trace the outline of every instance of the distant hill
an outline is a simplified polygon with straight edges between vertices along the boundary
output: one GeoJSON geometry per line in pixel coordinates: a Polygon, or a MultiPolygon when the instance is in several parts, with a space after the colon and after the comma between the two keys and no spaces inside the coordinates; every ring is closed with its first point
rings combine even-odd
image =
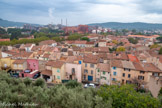
{"type": "MultiPolygon", "coordinates": [[[[0,26],[5,27],[14,27],[12,26],[19,27],[23,27],[24,24],[29,24],[29,23],[20,22],[16,22],[5,20],[4,20],[0,18],[0,26]]],[[[30,24],[35,26],[41,26],[38,24],[30,24]]]]}
{"type": "Polygon", "coordinates": [[[162,24],[158,24],[148,23],[137,22],[133,23],[127,23],[113,22],[108,22],[106,23],[99,23],[87,24],[90,26],[99,26],[107,28],[118,29],[126,29],[133,30],[131,29],[145,30],[154,30],[161,29],[162,31],[162,24]]]}

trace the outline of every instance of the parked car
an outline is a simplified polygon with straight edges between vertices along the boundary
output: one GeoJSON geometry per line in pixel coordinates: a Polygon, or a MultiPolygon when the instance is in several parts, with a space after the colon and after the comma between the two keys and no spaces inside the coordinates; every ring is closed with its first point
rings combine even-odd
{"type": "Polygon", "coordinates": [[[96,88],[95,84],[91,83],[87,84],[86,85],[85,83],[84,88],[90,88],[88,87],[96,88]]]}
{"type": "Polygon", "coordinates": [[[33,79],[38,79],[36,78],[40,77],[40,72],[39,72],[33,76],[33,79]]]}
{"type": "Polygon", "coordinates": [[[17,73],[10,73],[11,77],[19,78],[19,74],[17,73]]]}

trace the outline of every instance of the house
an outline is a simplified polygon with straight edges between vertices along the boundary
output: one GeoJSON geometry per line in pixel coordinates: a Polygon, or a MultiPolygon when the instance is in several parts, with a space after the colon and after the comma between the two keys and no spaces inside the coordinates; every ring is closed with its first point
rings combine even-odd
{"type": "Polygon", "coordinates": [[[99,61],[99,60],[98,56],[90,54],[89,55],[85,55],[83,59],[82,68],[82,81],[85,82],[95,82],[96,80],[96,75],[95,71],[96,73],[97,64],[99,61]]]}
{"type": "Polygon", "coordinates": [[[66,71],[65,76],[66,74],[65,78],[68,80],[77,80],[77,82],[81,82],[82,81],[81,77],[82,79],[81,75],[82,75],[81,71],[82,69],[81,65],[82,67],[82,57],[80,56],[69,56],[66,61],[65,66],[65,73],[66,71]]]}
{"type": "Polygon", "coordinates": [[[129,83],[128,84],[132,83],[132,78],[133,80],[136,76],[136,72],[137,74],[136,69],[134,65],[131,61],[121,61],[122,65],[121,74],[122,74],[121,77],[122,78],[120,82],[123,84],[129,83]]]}
{"type": "Polygon", "coordinates": [[[38,65],[39,69],[38,68],[39,72],[43,72],[41,71],[45,70],[45,68],[47,61],[45,60],[38,60],[39,66],[38,65]]]}
{"type": "Polygon", "coordinates": [[[72,44],[75,45],[78,47],[86,47],[86,45],[87,41],[76,41],[72,44]]]}
{"type": "Polygon", "coordinates": [[[86,47],[95,47],[95,42],[87,42],[86,45],[86,47]]]}
{"type": "Polygon", "coordinates": [[[34,48],[32,47],[36,45],[34,44],[25,44],[24,47],[26,52],[31,52],[31,49],[34,48]]]}
{"type": "Polygon", "coordinates": [[[10,57],[14,54],[9,51],[4,51],[6,52],[1,52],[2,58],[9,57],[10,57]]]}
{"type": "Polygon", "coordinates": [[[52,70],[53,82],[56,83],[61,83],[63,79],[64,81],[66,79],[65,77],[65,73],[64,69],[65,71],[64,66],[64,62],[62,61],[55,61],[52,65],[52,70]]]}
{"type": "Polygon", "coordinates": [[[49,60],[49,58],[51,54],[45,53],[47,54],[44,54],[42,58],[44,59],[42,60],[49,60]]]}
{"type": "Polygon", "coordinates": [[[27,59],[27,69],[30,69],[32,71],[39,70],[39,64],[37,59],[27,59]]]}
{"type": "Polygon", "coordinates": [[[67,56],[68,54],[68,48],[62,48],[61,50],[61,54],[67,56]]]}
{"type": "Polygon", "coordinates": [[[55,62],[51,60],[46,63],[45,64],[45,68],[46,69],[42,70],[41,75],[41,77],[47,81],[48,82],[52,82],[53,81],[52,68],[52,67],[55,62]]]}
{"type": "Polygon", "coordinates": [[[116,46],[116,44],[112,43],[106,43],[106,45],[108,48],[112,48],[116,46]]]}
{"type": "Polygon", "coordinates": [[[153,96],[153,97],[157,98],[158,96],[158,94],[160,90],[162,87],[162,77],[160,76],[161,77],[157,77],[151,76],[149,81],[148,84],[148,88],[151,93],[153,96]]]}
{"type": "Polygon", "coordinates": [[[105,44],[107,44],[106,40],[99,40],[98,45],[100,47],[106,47],[107,45],[105,44]]]}
{"type": "Polygon", "coordinates": [[[122,80],[122,70],[123,68],[121,60],[112,60],[111,63],[111,68],[110,66],[111,70],[111,76],[112,84],[116,83],[116,81],[117,81],[121,82],[122,80]]]}
{"type": "Polygon", "coordinates": [[[46,41],[42,41],[38,44],[41,45],[47,45],[51,47],[53,47],[57,46],[57,42],[53,40],[44,40],[46,41]]]}
{"type": "Polygon", "coordinates": [[[109,64],[99,63],[98,65],[97,63],[96,74],[96,82],[98,82],[98,84],[102,84],[100,85],[105,84],[110,85],[111,83],[111,78],[110,65],[109,64]]]}
{"type": "Polygon", "coordinates": [[[7,70],[11,69],[11,58],[7,57],[8,58],[1,58],[1,62],[0,60],[1,64],[1,69],[4,70],[9,71],[7,70]]]}
{"type": "Polygon", "coordinates": [[[23,71],[27,69],[27,64],[26,60],[22,59],[16,59],[18,60],[14,60],[11,65],[12,72],[13,71],[17,73],[23,72],[23,71]]]}

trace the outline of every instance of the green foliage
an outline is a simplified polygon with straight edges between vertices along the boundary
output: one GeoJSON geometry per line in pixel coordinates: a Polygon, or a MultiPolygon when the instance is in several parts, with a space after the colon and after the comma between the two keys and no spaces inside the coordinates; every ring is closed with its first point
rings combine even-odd
{"type": "Polygon", "coordinates": [[[64,38],[61,38],[57,36],[58,37],[55,37],[51,38],[57,42],[65,41],[64,40],[64,38]]]}
{"type": "Polygon", "coordinates": [[[38,37],[40,38],[32,39],[27,39],[17,40],[15,39],[9,42],[8,41],[0,42],[0,46],[5,46],[10,45],[21,44],[32,43],[36,43],[37,44],[42,41],[47,40],[51,40],[47,37],[38,37]]]}
{"type": "Polygon", "coordinates": [[[45,81],[42,79],[40,78],[36,80],[33,85],[36,86],[44,87],[45,85],[45,81]]]}
{"type": "Polygon", "coordinates": [[[19,39],[17,38],[21,37],[21,29],[14,28],[10,28],[7,30],[8,34],[12,34],[11,35],[10,39],[12,40],[15,39],[19,39]]]}
{"type": "Polygon", "coordinates": [[[153,48],[158,48],[160,46],[157,44],[152,45],[150,46],[151,50],[153,48]]]}
{"type": "Polygon", "coordinates": [[[71,34],[68,38],[68,40],[79,40],[77,39],[81,38],[82,35],[80,34],[74,33],[76,34],[71,34]]]}
{"type": "Polygon", "coordinates": [[[24,84],[27,86],[31,85],[32,81],[31,79],[27,78],[24,79],[24,84]]]}
{"type": "Polygon", "coordinates": [[[116,48],[112,47],[114,48],[109,48],[110,53],[114,52],[115,50],[116,52],[116,48]]]}
{"type": "Polygon", "coordinates": [[[4,31],[6,30],[0,27],[0,34],[6,34],[8,32],[4,31]]]}
{"type": "Polygon", "coordinates": [[[125,51],[125,48],[122,46],[121,46],[117,48],[116,51],[125,51]]]}
{"type": "Polygon", "coordinates": [[[160,41],[161,44],[162,42],[162,36],[161,36],[156,39],[160,41]]]}
{"type": "Polygon", "coordinates": [[[71,81],[67,83],[64,85],[55,85],[52,87],[48,88],[45,84],[44,80],[40,79],[37,80],[32,84],[30,79],[27,78],[23,80],[10,77],[5,71],[0,71],[0,102],[13,103],[16,105],[15,108],[31,108],[29,107],[25,107],[20,105],[19,103],[28,103],[32,104],[33,103],[36,105],[36,108],[157,108],[159,107],[159,103],[158,99],[156,99],[147,94],[143,93],[139,93],[134,90],[134,86],[130,85],[125,85],[120,87],[118,86],[109,86],[105,85],[99,89],[89,88],[84,89],[80,84],[75,81],[71,81]]]}
{"type": "Polygon", "coordinates": [[[130,43],[137,44],[138,43],[138,39],[130,38],[128,38],[128,40],[130,43]]]}
{"type": "Polygon", "coordinates": [[[85,40],[89,42],[90,41],[88,37],[82,37],[81,40],[85,40]]]}
{"type": "Polygon", "coordinates": [[[82,85],[76,81],[72,80],[69,81],[64,85],[68,88],[74,88],[82,85]]]}
{"type": "Polygon", "coordinates": [[[160,102],[156,99],[147,94],[145,94],[139,93],[134,90],[134,86],[132,85],[124,85],[120,87],[116,85],[112,85],[114,86],[101,87],[98,91],[98,95],[102,97],[104,99],[102,100],[107,100],[111,98],[112,98],[113,102],[112,104],[113,108],[159,108],[160,102]]]}
{"type": "Polygon", "coordinates": [[[162,55],[162,46],[159,51],[159,54],[162,55]]]}

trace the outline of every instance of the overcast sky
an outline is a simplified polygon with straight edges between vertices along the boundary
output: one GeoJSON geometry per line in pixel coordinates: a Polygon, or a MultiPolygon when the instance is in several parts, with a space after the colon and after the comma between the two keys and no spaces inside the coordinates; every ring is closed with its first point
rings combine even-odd
{"type": "Polygon", "coordinates": [[[68,25],[88,24],[90,23],[111,22],[141,22],[158,23],[162,23],[162,0],[0,0],[0,18],[12,21],[24,22],[42,24],[48,24],[53,22],[55,24],[60,23],[62,18],[63,20],[64,25],[66,17],[68,20],[68,25]]]}

